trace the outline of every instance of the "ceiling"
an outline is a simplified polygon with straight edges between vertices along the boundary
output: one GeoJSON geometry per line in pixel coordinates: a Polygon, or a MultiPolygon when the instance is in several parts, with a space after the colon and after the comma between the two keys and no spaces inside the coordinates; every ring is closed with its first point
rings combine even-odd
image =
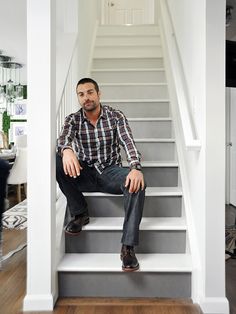
{"type": "Polygon", "coordinates": [[[1,37],[0,45],[0,49],[2,52],[2,54],[12,57],[12,61],[17,62],[23,64],[23,68],[21,70],[21,83],[26,85],[27,81],[27,66],[26,68],[27,60],[27,29],[26,0],[5,0],[1,2],[0,19],[0,39],[1,37]]]}

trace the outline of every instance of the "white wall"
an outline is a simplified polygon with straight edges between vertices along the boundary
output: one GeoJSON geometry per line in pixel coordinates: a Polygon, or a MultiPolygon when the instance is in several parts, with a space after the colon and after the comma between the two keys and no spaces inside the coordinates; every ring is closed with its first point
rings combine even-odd
{"type": "Polygon", "coordinates": [[[93,46],[95,38],[94,37],[94,33],[98,20],[99,13],[100,7],[97,1],[91,0],[78,0],[79,10],[79,33],[78,62],[78,66],[79,70],[78,75],[79,75],[78,80],[83,77],[88,75],[90,70],[89,66],[91,61],[92,53],[93,46]]]}
{"type": "Polygon", "coordinates": [[[0,18],[0,39],[1,37],[0,50],[5,54],[15,59],[11,61],[22,63],[24,66],[21,70],[21,84],[27,84],[27,37],[26,30],[27,32],[26,17],[26,0],[9,0],[7,1],[1,1],[0,18]]]}
{"type": "MultiPolygon", "coordinates": [[[[61,98],[67,75],[69,66],[72,58],[78,34],[78,0],[70,0],[70,5],[68,5],[68,1],[64,0],[58,0],[56,10],[57,10],[56,29],[56,47],[57,45],[56,54],[56,74],[57,78],[56,91],[56,102],[58,107],[61,98]]],[[[73,66],[73,78],[77,76],[78,67],[74,59],[73,66]]]]}
{"type": "Polygon", "coordinates": [[[171,14],[189,93],[189,109],[196,126],[197,133],[202,145],[201,152],[187,152],[184,146],[182,148],[186,170],[192,210],[200,255],[199,286],[197,294],[204,313],[228,313],[228,304],[225,298],[225,272],[224,249],[225,177],[225,104],[224,61],[225,31],[225,1],[219,0],[201,0],[197,1],[179,0],[177,5],[175,0],[167,0],[171,14]]]}
{"type": "Polygon", "coordinates": [[[72,78],[70,90],[69,92],[72,98],[72,107],[76,110],[78,105],[75,90],[76,83],[81,78],[89,75],[90,66],[97,23],[97,18],[100,13],[98,10],[99,4],[98,4],[92,0],[73,0],[73,2],[68,5],[68,1],[64,0],[60,0],[57,4],[57,106],[61,98],[69,65],[72,59],[71,76],[72,78]]]}

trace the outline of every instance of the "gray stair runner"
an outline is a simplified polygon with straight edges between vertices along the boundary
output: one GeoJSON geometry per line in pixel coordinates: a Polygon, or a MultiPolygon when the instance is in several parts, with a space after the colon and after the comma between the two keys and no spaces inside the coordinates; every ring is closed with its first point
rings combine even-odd
{"type": "MultiPolygon", "coordinates": [[[[182,206],[182,193],[172,120],[170,114],[168,89],[165,72],[158,26],[100,26],[98,30],[91,75],[100,84],[102,95],[102,103],[110,105],[124,112],[128,119],[138,148],[142,154],[143,158],[142,166],[147,184],[145,205],[140,230],[140,245],[136,250],[140,265],[140,270],[132,273],[125,273],[121,271],[120,251],[124,209],[123,209],[123,196],[100,193],[85,193],[91,219],[79,236],[66,236],[65,247],[65,255],[58,267],[59,287],[59,295],[65,297],[151,297],[184,298],[191,297],[191,257],[187,249],[187,227],[182,206]]],[[[125,153],[122,152],[123,164],[127,168],[125,153]]]]}

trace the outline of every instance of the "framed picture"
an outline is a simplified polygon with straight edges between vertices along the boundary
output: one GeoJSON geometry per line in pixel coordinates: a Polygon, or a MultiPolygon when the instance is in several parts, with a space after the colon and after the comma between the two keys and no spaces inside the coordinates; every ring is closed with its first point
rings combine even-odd
{"type": "Polygon", "coordinates": [[[17,136],[27,134],[27,122],[21,121],[12,121],[10,122],[9,139],[9,143],[12,142],[16,143],[16,138],[17,136]]]}
{"type": "Polygon", "coordinates": [[[16,101],[13,105],[13,117],[12,115],[11,120],[26,120],[27,118],[27,100],[25,99],[21,99],[23,100],[16,100],[16,101]]]}

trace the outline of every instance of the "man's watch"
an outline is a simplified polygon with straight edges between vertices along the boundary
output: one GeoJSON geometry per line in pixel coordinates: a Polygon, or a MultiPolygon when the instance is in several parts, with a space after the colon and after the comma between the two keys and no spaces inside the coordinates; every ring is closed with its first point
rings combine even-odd
{"type": "Polygon", "coordinates": [[[130,170],[134,170],[133,169],[141,171],[142,169],[142,168],[140,164],[135,164],[130,166],[130,170]]]}

